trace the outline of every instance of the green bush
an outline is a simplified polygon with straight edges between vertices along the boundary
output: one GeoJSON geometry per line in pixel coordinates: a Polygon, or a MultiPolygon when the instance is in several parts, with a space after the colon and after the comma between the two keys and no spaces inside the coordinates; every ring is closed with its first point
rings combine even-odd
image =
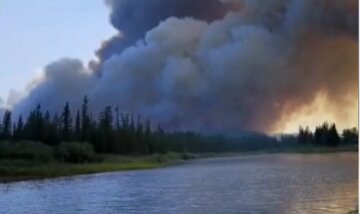
{"type": "Polygon", "coordinates": [[[91,162],[95,160],[95,154],[94,149],[92,145],[88,143],[70,142],[63,142],[56,147],[55,152],[55,157],[59,160],[64,162],[79,163],[91,162]]]}
{"type": "Polygon", "coordinates": [[[4,141],[0,142],[0,158],[17,159],[26,159],[38,161],[43,161],[45,162],[53,160],[53,151],[52,147],[46,145],[39,142],[28,141],[12,142],[7,141],[4,141]]]}
{"type": "Polygon", "coordinates": [[[192,160],[196,158],[195,155],[187,153],[183,153],[182,155],[182,159],[185,160],[192,160]]]}

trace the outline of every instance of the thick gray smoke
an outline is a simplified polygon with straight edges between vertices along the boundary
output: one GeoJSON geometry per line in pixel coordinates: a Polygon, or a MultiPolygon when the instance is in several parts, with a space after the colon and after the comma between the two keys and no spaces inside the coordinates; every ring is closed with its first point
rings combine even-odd
{"type": "Polygon", "coordinates": [[[101,49],[97,51],[97,54],[102,61],[109,59],[112,55],[121,53],[126,48],[134,44],[145,36],[146,32],[157,26],[162,21],[170,17],[179,17],[177,18],[191,17],[195,19],[210,21],[221,18],[229,11],[230,7],[228,4],[223,4],[216,0],[146,0],[106,0],[107,5],[111,8],[111,24],[119,31],[119,35],[113,37],[104,43],[101,49]]]}
{"type": "Polygon", "coordinates": [[[5,111],[4,107],[5,103],[3,99],[0,97],[0,118],[4,117],[3,116],[4,111],[5,111]]]}
{"type": "Polygon", "coordinates": [[[101,76],[94,75],[77,60],[61,60],[46,66],[43,80],[32,89],[27,96],[15,106],[15,112],[25,112],[40,102],[46,109],[57,110],[66,100],[77,106],[85,94],[89,95],[94,113],[107,105],[117,105],[123,111],[142,115],[173,129],[189,129],[201,131],[229,131],[248,130],[271,131],[287,117],[313,102],[320,95],[325,97],[331,105],[328,110],[343,116],[342,112],[357,96],[356,90],[358,83],[357,73],[358,69],[357,26],[358,2],[353,0],[187,0],[113,0],[106,3],[112,8],[111,18],[112,24],[121,32],[122,37],[111,38],[99,52],[101,63],[101,76]]]}

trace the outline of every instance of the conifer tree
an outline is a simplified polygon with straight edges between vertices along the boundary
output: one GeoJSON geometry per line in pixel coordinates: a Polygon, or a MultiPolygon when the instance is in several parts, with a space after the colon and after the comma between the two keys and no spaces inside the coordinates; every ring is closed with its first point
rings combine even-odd
{"type": "Polygon", "coordinates": [[[23,119],[21,114],[18,118],[17,124],[16,125],[16,129],[14,131],[14,138],[15,140],[19,140],[24,139],[23,133],[24,125],[23,119]]]}
{"type": "Polygon", "coordinates": [[[44,127],[44,121],[42,112],[40,103],[38,104],[34,112],[35,118],[35,135],[35,139],[33,140],[39,141],[43,141],[44,127]]]}
{"type": "Polygon", "coordinates": [[[99,134],[101,139],[100,140],[100,145],[97,147],[99,148],[103,151],[101,152],[106,152],[110,151],[113,146],[112,128],[113,120],[112,110],[111,106],[107,106],[100,114],[99,123],[99,134]]]}
{"type": "Polygon", "coordinates": [[[336,126],[335,124],[332,124],[328,132],[327,137],[327,144],[330,146],[335,147],[339,145],[340,141],[340,137],[337,131],[336,126]]]}
{"type": "Polygon", "coordinates": [[[358,129],[355,127],[351,129],[345,129],[342,134],[343,142],[345,144],[358,144],[358,129]]]}
{"type": "Polygon", "coordinates": [[[3,116],[2,134],[2,138],[7,140],[11,139],[12,133],[12,114],[10,110],[6,110],[3,116]]]}
{"type": "Polygon", "coordinates": [[[81,112],[77,111],[75,125],[75,135],[74,133],[76,141],[80,141],[81,139],[81,124],[79,123],[81,123],[80,119],[81,121],[80,117],[80,113],[81,112]]]}
{"type": "Polygon", "coordinates": [[[69,141],[71,140],[72,128],[72,120],[70,108],[69,103],[67,102],[64,107],[63,110],[61,117],[62,131],[62,140],[65,141],[69,141]]]}
{"type": "Polygon", "coordinates": [[[81,141],[85,142],[90,140],[90,129],[91,123],[89,114],[88,109],[88,107],[89,101],[87,96],[85,96],[83,100],[83,103],[81,109],[81,141]]]}

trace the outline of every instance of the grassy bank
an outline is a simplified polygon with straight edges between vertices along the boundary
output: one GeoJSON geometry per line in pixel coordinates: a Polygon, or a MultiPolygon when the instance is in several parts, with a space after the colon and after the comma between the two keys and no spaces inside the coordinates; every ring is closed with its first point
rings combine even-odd
{"type": "Polygon", "coordinates": [[[138,157],[103,155],[101,157],[102,161],[91,163],[79,164],[58,162],[58,161],[45,162],[19,159],[6,159],[0,160],[0,182],[7,182],[23,180],[60,177],[75,175],[87,174],[116,171],[127,170],[149,169],[174,164],[189,157],[179,154],[171,153],[172,154],[161,155],[157,155],[138,157]]]}
{"type": "Polygon", "coordinates": [[[247,155],[251,155],[274,154],[283,154],[281,153],[288,154],[324,154],[329,153],[352,152],[358,152],[358,147],[355,145],[342,145],[338,147],[334,147],[316,146],[309,145],[309,146],[300,145],[298,146],[294,146],[286,148],[287,147],[275,148],[273,149],[253,150],[241,152],[227,153],[204,153],[196,155],[193,156],[196,158],[204,158],[225,157],[240,156],[247,155]]]}
{"type": "Polygon", "coordinates": [[[287,148],[271,149],[262,151],[258,151],[258,152],[269,153],[299,153],[303,154],[320,153],[327,153],[346,152],[358,152],[358,146],[356,145],[341,145],[337,147],[318,146],[310,145],[298,145],[287,148]]]}
{"type": "Polygon", "coordinates": [[[297,146],[295,147],[287,148],[250,151],[231,153],[213,153],[191,154],[170,153],[166,154],[159,154],[148,156],[129,156],[107,155],[96,155],[97,161],[82,164],[61,162],[53,159],[49,161],[45,161],[37,158],[33,159],[13,158],[0,158],[0,182],[8,182],[33,179],[50,178],[95,173],[116,171],[129,170],[150,169],[169,165],[179,163],[185,160],[203,158],[226,157],[245,155],[285,153],[318,154],[324,153],[345,152],[357,152],[357,146],[342,146],[335,148],[307,146],[297,146]]]}

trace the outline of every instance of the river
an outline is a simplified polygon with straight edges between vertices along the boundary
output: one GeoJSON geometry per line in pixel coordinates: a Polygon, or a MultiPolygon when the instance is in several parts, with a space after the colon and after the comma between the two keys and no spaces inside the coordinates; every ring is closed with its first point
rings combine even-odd
{"type": "Polygon", "coordinates": [[[287,154],[259,155],[225,158],[208,159],[192,161],[180,165],[150,170],[132,171],[96,174],[63,178],[0,184],[0,214],[6,214],[103,214],[142,213],[187,213],[191,214],[234,213],[275,213],[279,214],[316,213],[346,213],[357,206],[358,196],[358,158],[357,153],[338,153],[336,154],[287,154]]]}

